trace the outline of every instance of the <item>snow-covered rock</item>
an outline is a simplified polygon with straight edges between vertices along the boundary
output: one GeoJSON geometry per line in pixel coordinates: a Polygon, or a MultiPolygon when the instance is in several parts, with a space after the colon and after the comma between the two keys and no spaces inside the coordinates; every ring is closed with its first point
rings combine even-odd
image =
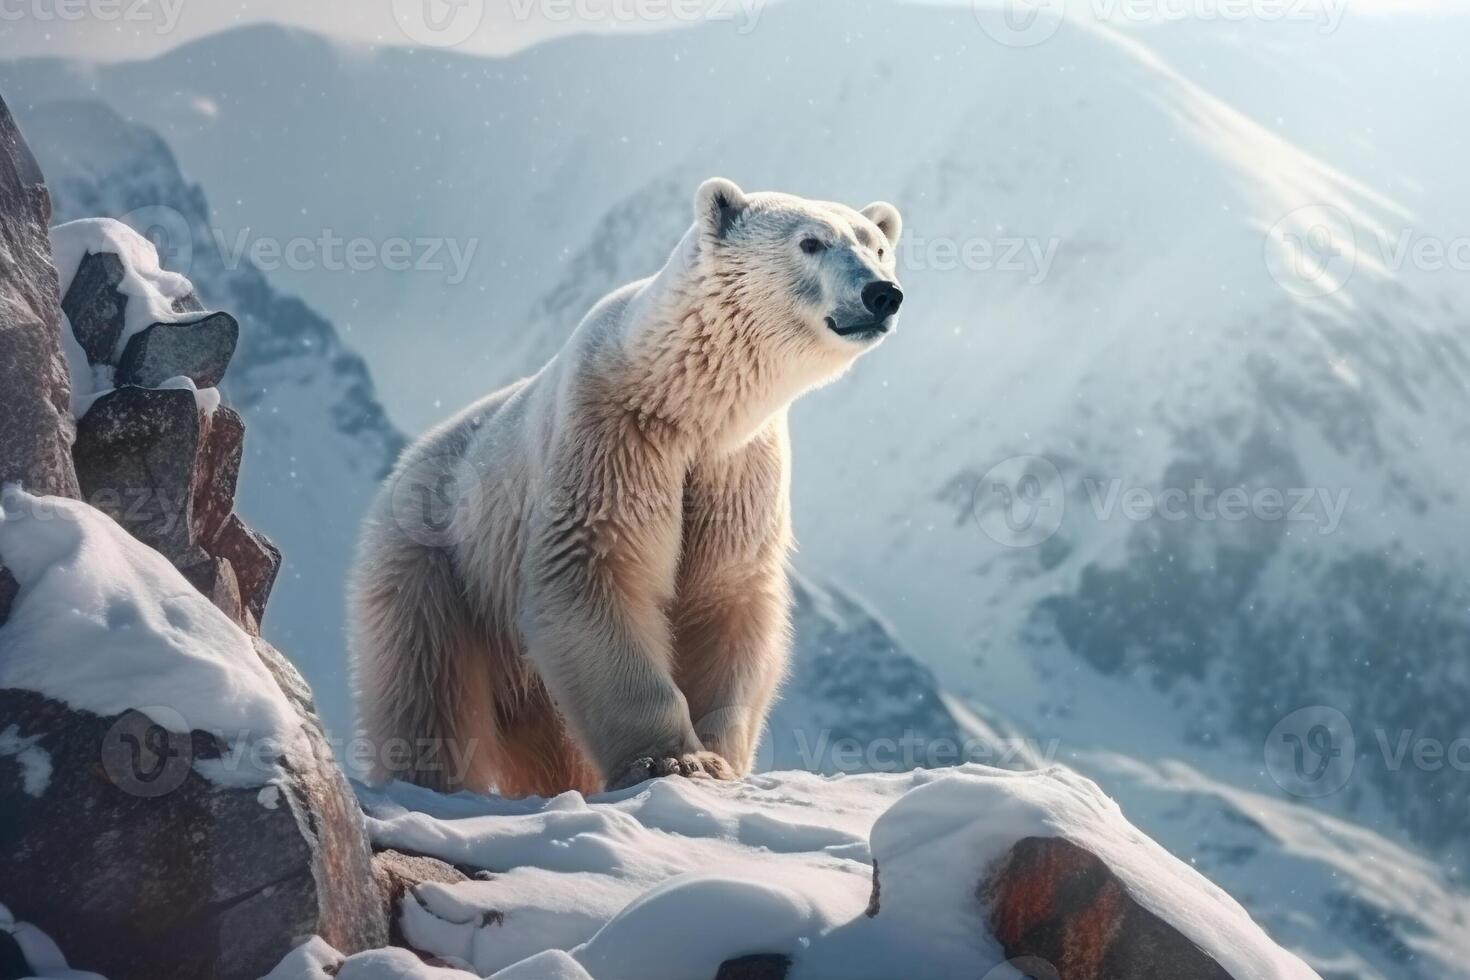
{"type": "Polygon", "coordinates": [[[72,962],[114,977],[208,976],[253,979],[274,965],[297,937],[317,932],[348,950],[382,945],[388,938],[360,813],[312,711],[308,689],[281,654],[237,626],[168,562],[99,511],[78,500],[34,496],[12,486],[0,501],[0,555],[21,586],[10,618],[0,633],[0,798],[0,902],[56,940],[72,962]]]}
{"type": "Polygon", "coordinates": [[[565,964],[545,951],[562,950],[595,980],[711,979],[730,961],[757,956],[789,959],[788,977],[981,976],[1026,953],[1025,942],[1003,946],[989,923],[1022,914],[1025,897],[987,888],[1014,847],[1032,839],[1064,839],[1106,867],[1132,906],[1093,907],[1091,925],[1154,969],[1167,970],[1167,947],[1131,941],[1128,907],[1143,910],[1179,943],[1196,946],[1234,980],[1301,980],[1317,974],[1273,943],[1234,900],[1138,831],[1094,784],[1064,770],[1019,773],[968,764],[945,771],[827,777],[803,773],[769,773],[730,785],[670,778],[587,800],[572,792],[551,800],[507,801],[464,794],[448,797],[400,784],[360,791],[374,842],[490,871],[485,880],[419,886],[402,903],[400,925],[410,945],[475,975],[535,976],[528,963],[565,964]]]}

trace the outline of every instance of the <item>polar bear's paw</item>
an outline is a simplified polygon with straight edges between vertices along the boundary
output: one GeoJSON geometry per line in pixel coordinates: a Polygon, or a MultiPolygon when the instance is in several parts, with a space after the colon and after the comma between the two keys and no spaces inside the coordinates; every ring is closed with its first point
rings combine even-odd
{"type": "Polygon", "coordinates": [[[673,756],[642,756],[629,761],[609,778],[606,785],[606,791],[622,789],[654,778],[676,775],[699,779],[734,780],[739,777],[732,766],[719,754],[707,751],[700,751],[673,756]]]}

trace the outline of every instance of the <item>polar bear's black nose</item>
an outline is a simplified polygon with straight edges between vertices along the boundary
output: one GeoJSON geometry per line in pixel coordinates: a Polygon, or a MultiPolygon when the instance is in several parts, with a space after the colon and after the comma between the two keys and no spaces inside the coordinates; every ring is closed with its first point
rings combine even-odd
{"type": "Polygon", "coordinates": [[[896,313],[901,305],[903,294],[896,283],[889,281],[875,281],[868,284],[862,289],[861,298],[866,310],[878,317],[887,317],[896,313]]]}

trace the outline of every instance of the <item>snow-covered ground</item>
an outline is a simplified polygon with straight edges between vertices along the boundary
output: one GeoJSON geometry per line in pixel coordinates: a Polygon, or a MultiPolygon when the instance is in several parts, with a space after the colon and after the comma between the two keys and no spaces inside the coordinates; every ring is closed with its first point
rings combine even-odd
{"type": "MultiPolygon", "coordinates": [[[[734,785],[670,778],[588,800],[573,792],[550,800],[505,801],[464,794],[449,798],[400,784],[362,793],[375,843],[491,871],[490,879],[453,885],[423,884],[406,899],[401,925],[408,942],[480,977],[590,977],[599,980],[678,980],[714,976],[723,960],[754,954],[788,954],[793,978],[1006,976],[1003,953],[985,925],[986,910],[976,888],[997,860],[1022,838],[1063,836],[1104,859],[1138,900],[1217,958],[1236,978],[1262,980],[1316,977],[1313,971],[1271,942],[1231,898],[1137,831],[1096,786],[1063,770],[1017,773],[970,765],[941,772],[825,777],[804,773],[770,773],[734,785]],[[874,861],[882,871],[878,915],[869,916],[874,861]]],[[[349,959],[337,977],[453,975],[418,966],[402,955],[380,953],[349,959]]],[[[272,975],[272,980],[319,980],[328,952],[316,943],[300,950],[272,975]]]]}

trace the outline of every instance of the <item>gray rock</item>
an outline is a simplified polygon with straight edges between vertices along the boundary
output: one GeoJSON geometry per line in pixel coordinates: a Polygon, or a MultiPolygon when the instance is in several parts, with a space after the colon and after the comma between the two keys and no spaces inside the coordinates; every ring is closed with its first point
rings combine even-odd
{"type": "Polygon", "coordinates": [[[234,318],[226,313],[213,313],[198,319],[173,323],[155,323],[130,338],[117,366],[116,383],[155,387],[172,378],[187,376],[200,388],[217,386],[221,380],[238,343],[239,327],[234,318]]]}
{"type": "Polygon", "coordinates": [[[50,779],[38,796],[28,792],[19,761],[0,757],[0,898],[17,918],[32,922],[59,944],[72,967],[99,972],[113,980],[177,977],[253,980],[271,969],[302,938],[316,933],[347,954],[387,943],[387,925],[360,813],[313,716],[303,715],[312,750],[279,759],[286,776],[276,790],[218,785],[205,778],[193,763],[214,758],[227,765],[234,747],[207,733],[169,734],[137,711],[107,718],[76,710],[31,691],[0,690],[0,716],[26,738],[37,736],[51,763],[50,779]]]}
{"type": "Polygon", "coordinates": [[[205,423],[192,392],[185,389],[157,390],[125,386],[98,399],[80,422],[74,453],[83,499],[115,519],[133,535],[180,567],[192,563],[191,548],[198,544],[193,509],[200,469],[198,464],[205,423]]]}
{"type": "Polygon", "coordinates": [[[0,485],[17,481],[33,492],[77,497],[78,488],[69,453],[75,432],[70,413],[70,378],[60,349],[58,280],[47,231],[51,213],[50,198],[38,168],[7,107],[0,100],[0,485]]]}
{"type": "Polygon", "coordinates": [[[124,330],[127,299],[117,288],[125,276],[125,266],[117,255],[107,252],[87,254],[81,261],[62,302],[62,307],[70,324],[73,335],[85,353],[90,364],[114,365],[116,349],[124,330]]]}
{"type": "Polygon", "coordinates": [[[14,937],[8,931],[0,930],[0,977],[6,980],[31,976],[35,972],[27,960],[14,937]]]}
{"type": "Polygon", "coordinates": [[[717,972],[715,980],[785,980],[791,964],[790,958],[783,954],[752,954],[724,961],[717,972]]]}
{"type": "Polygon", "coordinates": [[[0,565],[0,626],[8,620],[8,615],[19,588],[18,584],[9,571],[0,565]]]}

